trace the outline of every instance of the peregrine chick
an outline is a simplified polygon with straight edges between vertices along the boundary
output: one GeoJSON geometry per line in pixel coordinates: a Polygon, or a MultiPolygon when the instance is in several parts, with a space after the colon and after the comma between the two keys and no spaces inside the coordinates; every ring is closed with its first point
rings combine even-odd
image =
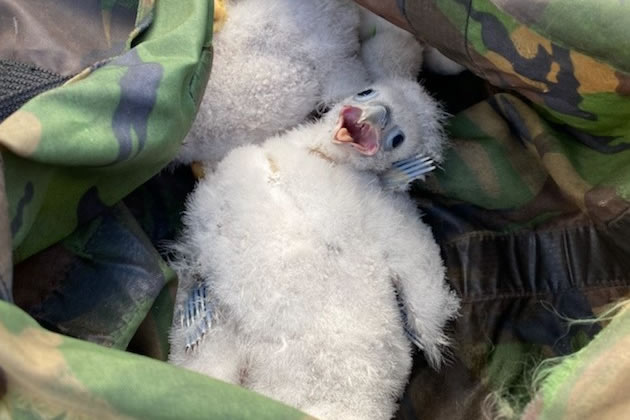
{"type": "Polygon", "coordinates": [[[382,81],[340,102],[318,121],[304,124],[259,144],[236,148],[199,183],[188,201],[181,238],[173,245],[174,257],[172,264],[180,279],[175,320],[171,333],[171,363],[260,392],[322,419],[391,419],[411,371],[413,346],[420,347],[431,366],[440,366],[448,340],[444,332],[445,323],[456,315],[460,301],[445,281],[445,271],[437,243],[408,195],[384,189],[380,175],[396,163],[420,155],[438,162],[443,158],[442,112],[417,83],[402,78],[382,81]],[[191,345],[190,336],[201,330],[204,337],[191,345]]]}
{"type": "Polygon", "coordinates": [[[231,149],[241,145],[260,142],[271,136],[302,123],[315,109],[329,106],[367,83],[367,73],[358,55],[360,48],[358,30],[360,19],[358,8],[351,0],[227,0],[227,18],[220,31],[214,34],[212,72],[198,113],[191,129],[184,141],[175,162],[182,164],[201,161],[217,164],[231,149]]]}

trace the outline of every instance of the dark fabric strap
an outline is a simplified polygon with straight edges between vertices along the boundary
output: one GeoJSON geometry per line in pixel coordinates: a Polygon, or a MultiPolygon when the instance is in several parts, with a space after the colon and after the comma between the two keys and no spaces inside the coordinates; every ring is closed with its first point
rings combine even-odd
{"type": "Polygon", "coordinates": [[[19,109],[22,105],[35,96],[47,90],[54,88],[70,78],[67,76],[62,76],[46,70],[41,69],[36,66],[4,60],[0,60],[0,122],[7,118],[12,113],[19,109]]]}

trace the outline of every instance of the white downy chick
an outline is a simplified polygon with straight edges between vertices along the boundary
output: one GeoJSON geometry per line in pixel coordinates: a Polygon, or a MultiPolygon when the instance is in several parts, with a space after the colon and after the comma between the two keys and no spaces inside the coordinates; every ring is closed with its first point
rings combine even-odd
{"type": "Polygon", "coordinates": [[[443,142],[440,109],[416,82],[391,78],[340,102],[318,122],[305,124],[258,145],[249,145],[234,150],[209,174],[198,183],[187,204],[182,235],[173,246],[174,258],[171,264],[180,277],[176,313],[171,334],[170,362],[253,390],[293,406],[321,419],[388,419],[393,416],[411,370],[413,344],[419,346],[432,366],[440,366],[448,341],[443,328],[455,315],[460,301],[448,287],[438,245],[408,195],[384,190],[379,175],[397,161],[420,154],[441,161],[443,142]]]}
{"type": "Polygon", "coordinates": [[[359,6],[361,19],[360,26],[361,56],[364,63],[372,80],[376,80],[386,77],[402,77],[412,79],[416,79],[423,66],[432,72],[444,75],[452,75],[460,73],[467,69],[445,56],[435,48],[421,43],[410,33],[363,7],[359,6]]]}
{"type": "Polygon", "coordinates": [[[213,64],[209,82],[198,113],[175,161],[183,165],[198,160],[217,164],[231,149],[241,145],[261,142],[269,137],[303,122],[316,109],[330,105],[358,90],[367,83],[367,73],[359,58],[358,7],[350,0],[231,0],[226,2],[227,18],[221,30],[213,35],[213,64]]]}
{"type": "Polygon", "coordinates": [[[372,81],[390,77],[399,77],[416,80],[422,67],[424,47],[417,41],[414,35],[361,6],[357,6],[360,11],[360,23],[361,57],[372,81]]]}

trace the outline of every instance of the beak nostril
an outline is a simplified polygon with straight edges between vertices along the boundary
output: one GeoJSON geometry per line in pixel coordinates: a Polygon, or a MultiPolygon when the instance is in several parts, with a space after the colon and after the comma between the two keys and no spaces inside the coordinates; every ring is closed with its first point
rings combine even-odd
{"type": "Polygon", "coordinates": [[[365,107],[359,122],[369,121],[371,123],[378,126],[381,130],[385,128],[389,122],[390,116],[390,111],[388,107],[384,105],[379,104],[365,107]]]}
{"type": "Polygon", "coordinates": [[[382,128],[384,128],[389,124],[390,120],[391,111],[389,107],[385,105],[384,107],[385,109],[385,113],[383,121],[382,128]]]}

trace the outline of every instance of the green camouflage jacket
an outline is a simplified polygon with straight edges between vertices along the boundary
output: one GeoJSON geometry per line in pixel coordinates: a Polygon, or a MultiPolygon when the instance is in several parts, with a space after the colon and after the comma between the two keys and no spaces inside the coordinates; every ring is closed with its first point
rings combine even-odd
{"type": "MultiPolygon", "coordinates": [[[[419,353],[397,418],[474,419],[489,413],[515,417],[524,409],[526,419],[616,419],[630,416],[626,395],[630,366],[626,343],[630,338],[630,320],[624,305],[615,315],[591,322],[573,322],[600,316],[630,293],[630,49],[626,48],[630,30],[630,3],[620,0],[427,0],[365,1],[374,8],[466,67],[475,75],[424,79],[453,115],[448,126],[452,146],[442,168],[411,192],[441,246],[451,285],[463,299],[462,315],[449,327],[453,342],[449,365],[438,372],[431,370],[419,353]],[[541,377],[533,381],[541,360],[559,357],[541,377]]],[[[0,319],[0,418],[306,418],[303,414],[253,393],[165,364],[176,282],[161,245],[176,234],[183,202],[195,182],[187,168],[161,171],[174,155],[192,120],[211,65],[211,3],[203,0],[58,1],[46,9],[34,0],[0,0],[0,140],[4,180],[0,179],[0,319]]]]}

